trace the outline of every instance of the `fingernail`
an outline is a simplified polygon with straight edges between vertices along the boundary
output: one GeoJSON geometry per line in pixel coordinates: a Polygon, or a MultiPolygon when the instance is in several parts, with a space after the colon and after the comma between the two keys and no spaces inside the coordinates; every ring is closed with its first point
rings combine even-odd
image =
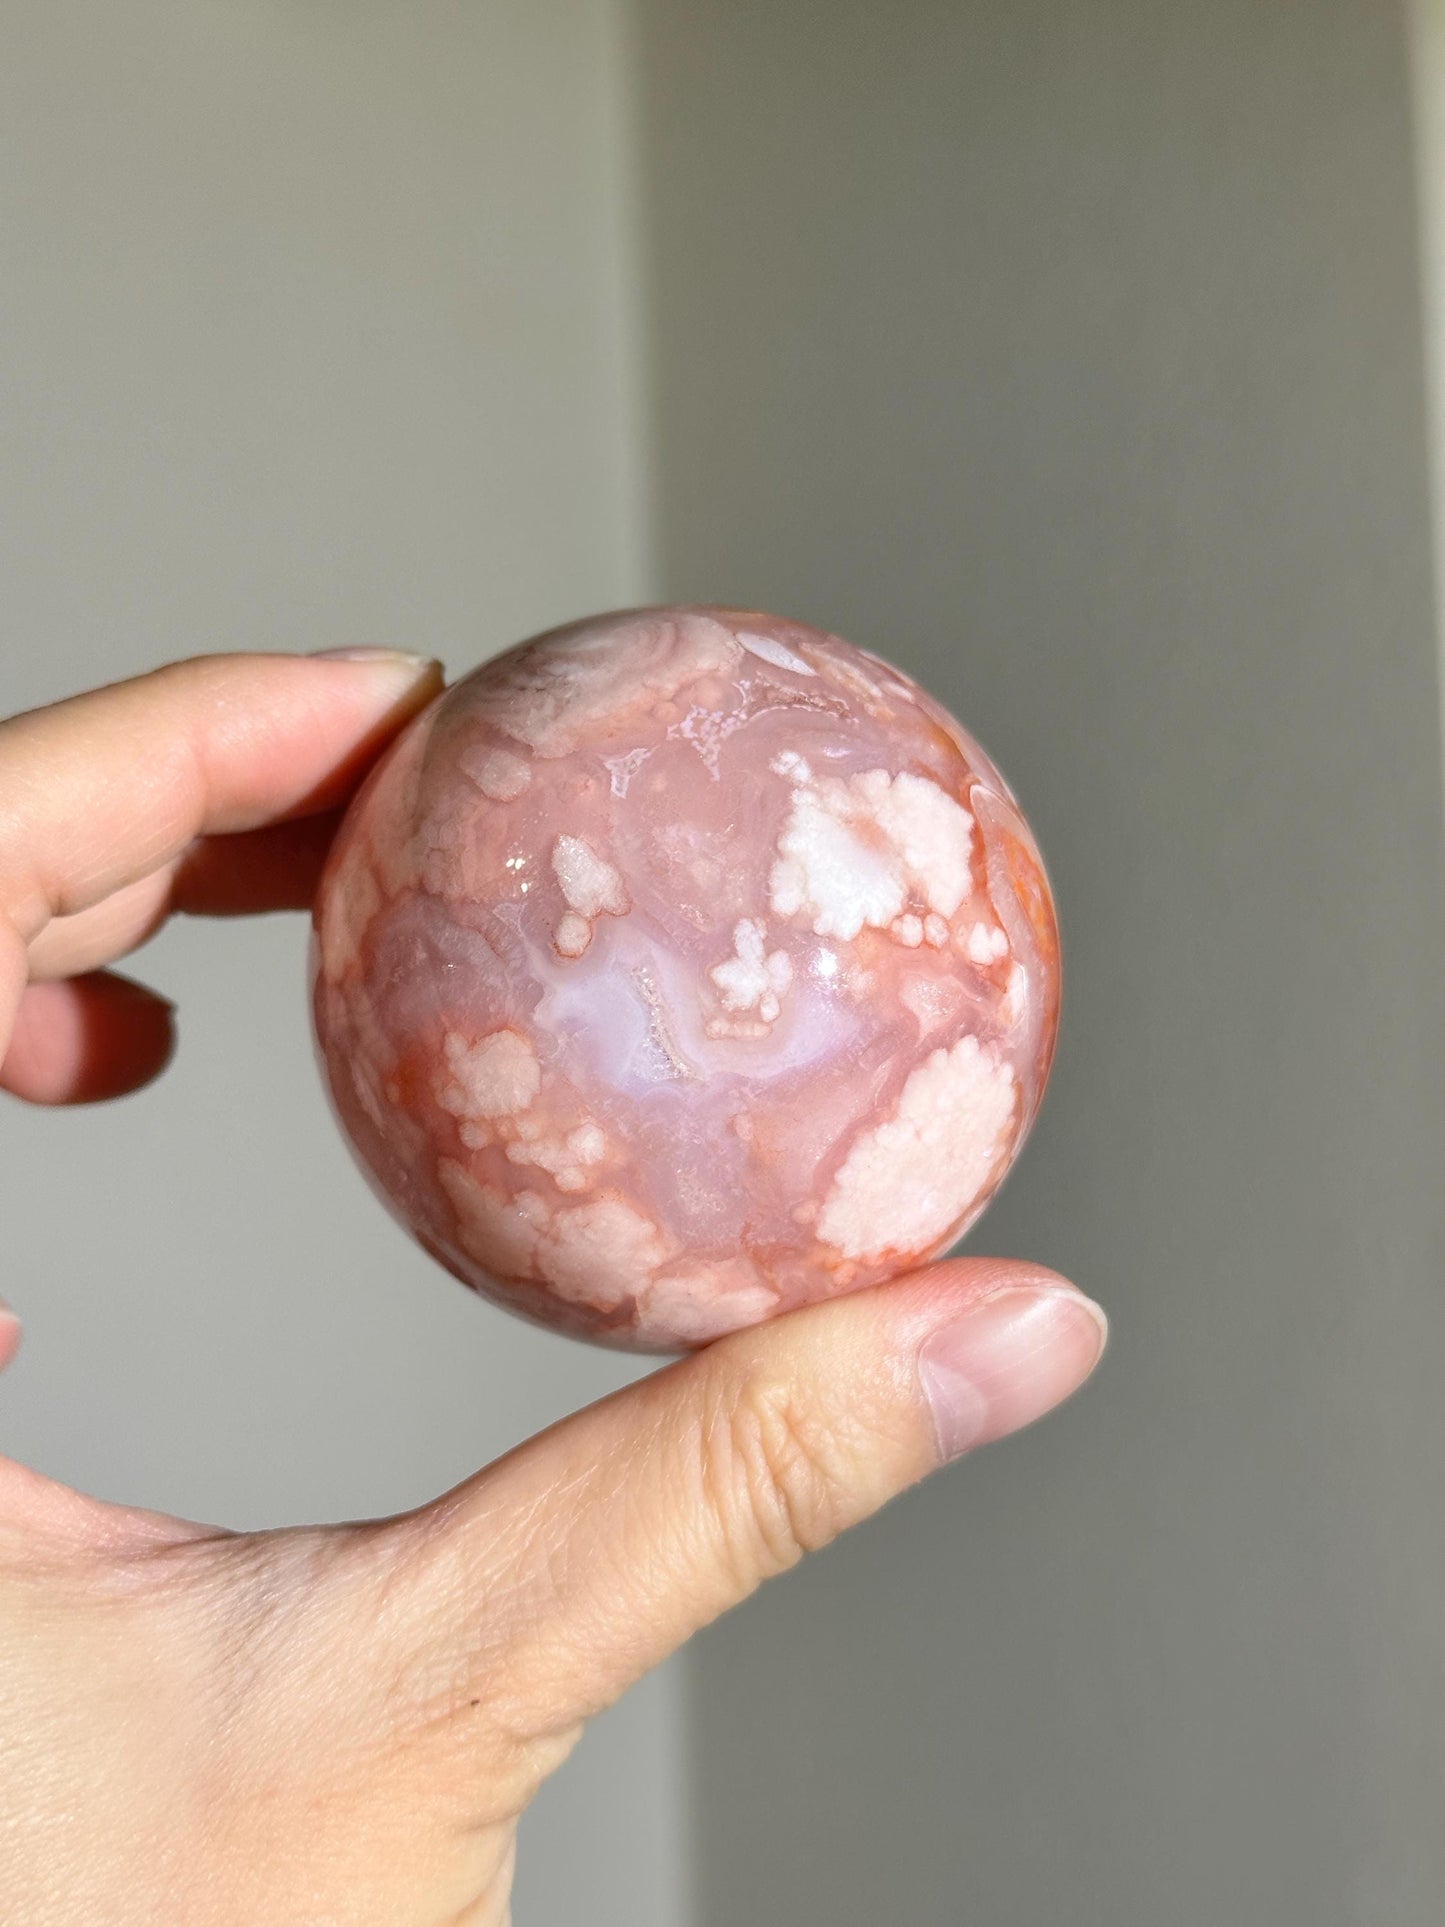
{"type": "Polygon", "coordinates": [[[435,665],[435,659],[424,654],[371,645],[356,645],[323,649],[311,653],[313,659],[392,665],[407,668],[415,674],[435,665]]]}
{"type": "Polygon", "coordinates": [[[1023,1286],[1009,1288],[981,1301],[924,1340],[918,1355],[918,1375],[933,1422],[940,1460],[946,1461],[1018,1430],[1050,1411],[1086,1379],[1102,1354],[1108,1325],[1102,1310],[1081,1293],[1060,1287],[1023,1286]]]}

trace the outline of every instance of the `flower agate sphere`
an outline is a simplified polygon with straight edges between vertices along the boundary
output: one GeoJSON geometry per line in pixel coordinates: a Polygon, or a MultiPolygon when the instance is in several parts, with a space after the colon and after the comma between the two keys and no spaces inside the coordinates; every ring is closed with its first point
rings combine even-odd
{"type": "Polygon", "coordinates": [[[380,1195],[430,1252],[465,1282],[538,1321],[640,1350],[690,1347],[793,1306],[877,1281],[942,1250],[975,1219],[1003,1178],[1035,1116],[1053,1050],[1059,998],[1057,933],[1049,889],[1030,831],[994,765],[943,709],[896,669],[833,636],[753,611],[682,606],[611,614],[552,632],[494,659],[450,689],[410,726],[370,776],[342,824],[317,897],[313,1007],[324,1071],[345,1133],[380,1195]]]}

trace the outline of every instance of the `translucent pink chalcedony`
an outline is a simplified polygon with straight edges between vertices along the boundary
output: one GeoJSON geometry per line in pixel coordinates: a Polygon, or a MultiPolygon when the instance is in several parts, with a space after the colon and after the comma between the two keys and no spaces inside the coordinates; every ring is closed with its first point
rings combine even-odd
{"type": "Polygon", "coordinates": [[[604,1342],[647,1350],[690,1347],[805,1302],[872,1283],[943,1249],[976,1218],[1005,1175],[1036,1114],[1054,1048],[1059,996],[1057,931],[1049,888],[1033,838],[1001,776],[978,746],[920,687],[874,656],[801,624],[729,608],[677,607],[608,614],[539,637],[488,663],[437,699],[382,759],[345,817],[317,897],[312,994],[321,1058],[340,1119],[363,1168],[394,1213],[459,1278],[526,1316],[604,1342]]]}

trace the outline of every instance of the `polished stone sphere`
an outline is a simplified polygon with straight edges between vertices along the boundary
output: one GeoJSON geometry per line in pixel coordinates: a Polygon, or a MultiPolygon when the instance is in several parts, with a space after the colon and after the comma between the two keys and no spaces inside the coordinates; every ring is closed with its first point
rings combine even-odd
{"type": "Polygon", "coordinates": [[[673,607],[608,614],[543,635],[490,661],[441,695],[388,750],[345,815],[317,895],[312,961],[313,1009],[321,1062],[343,1130],[379,1195],[428,1250],[467,1284],[532,1319],[607,1343],[657,1351],[691,1347],[807,1302],[873,1283],[942,1251],[975,1220],[1004,1177],[1036,1115],[1053,1052],[1060,998],[1053,901],[1034,840],[1004,780],[977,744],[915,683],[874,655],[796,622],[732,608],[673,607]]]}

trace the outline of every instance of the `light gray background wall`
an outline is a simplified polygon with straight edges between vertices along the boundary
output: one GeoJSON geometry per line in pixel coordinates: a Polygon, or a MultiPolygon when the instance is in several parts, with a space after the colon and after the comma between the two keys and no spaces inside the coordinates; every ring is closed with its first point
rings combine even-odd
{"type": "MultiPolygon", "coordinates": [[[[425,0],[53,0],[42,10],[0,4],[0,549],[7,709],[199,647],[416,639],[461,664],[544,621],[662,589],[780,605],[894,653],[924,674],[998,753],[1036,819],[1061,896],[1069,984],[1057,1080],[1027,1159],[974,1241],[1070,1268],[1115,1314],[1115,1349],[1094,1391],[1051,1424],[946,1476],[698,1642],[684,1681],[664,1677],[600,1727],[552,1791],[527,1837],[518,1925],[1089,1927],[1420,1927],[1445,1896],[1442,1322],[1442,830],[1416,239],[1403,15],[1371,0],[1153,7],[1134,1],[635,0],[425,0]]],[[[621,1366],[486,1313],[414,1254],[365,1197],[323,1113],[306,1054],[296,924],[170,932],[145,965],[182,1004],[183,1054],[162,1085],[106,1115],[0,1114],[26,1351],[0,1387],[0,1445],[93,1489],[244,1523],[405,1505],[623,1375],[621,1366]]]]}
{"type": "Polygon", "coordinates": [[[643,0],[642,118],[651,246],[661,573],[667,592],[781,606],[896,654],[930,680],[999,756],[1032,813],[1061,895],[1066,977],[1062,1053],[1036,1139],[973,1242],[1071,1268],[1114,1314],[1115,1347],[1091,1393],[1055,1421],[929,1486],[698,1643],[690,1672],[703,1927],[873,1927],[880,1921],[996,1927],[1422,1926],[1445,1908],[1445,1555],[1439,1498],[1445,1427],[1436,1381],[1445,1335],[1441,792],[1404,16],[1371,0],[1294,7],[928,0],[643,0]]]}
{"type": "MultiPolygon", "coordinates": [[[[1442,695],[1445,699],[1445,622],[1440,618],[1441,590],[1445,582],[1445,0],[1411,0],[1407,8],[1415,149],[1417,224],[1420,242],[1428,404],[1430,491],[1435,542],[1436,626],[1441,647],[1442,695]]],[[[1445,741],[1445,704],[1442,700],[1442,737],[1445,741]]]]}
{"type": "MultiPolygon", "coordinates": [[[[41,7],[0,3],[0,706],[10,710],[200,649],[400,641],[440,652],[454,669],[548,622],[643,596],[620,124],[625,94],[613,10],[601,0],[409,0],[49,0],[41,7]]],[[[181,1053],[157,1087],[105,1111],[41,1116],[0,1101],[8,1295],[26,1317],[26,1347],[0,1386],[0,1448],[92,1490],[240,1525],[391,1511],[447,1487],[498,1451],[629,1375],[627,1365],[486,1311],[412,1247],[366,1194],[322,1105],[305,1025],[302,920],[175,928],[137,966],[180,1003],[181,1053]]],[[[675,1682],[662,1677],[596,1729],[524,1828],[518,1926],[676,1927],[685,1917],[681,1775],[675,1682]]]]}

